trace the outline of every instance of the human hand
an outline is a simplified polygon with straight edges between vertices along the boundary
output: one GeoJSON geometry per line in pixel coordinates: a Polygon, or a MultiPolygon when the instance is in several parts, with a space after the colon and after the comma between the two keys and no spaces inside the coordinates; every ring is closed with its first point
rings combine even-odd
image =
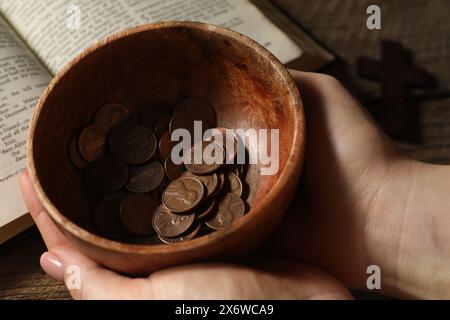
{"type": "Polygon", "coordinates": [[[37,226],[46,244],[48,251],[41,256],[41,265],[45,272],[55,279],[61,281],[74,274],[67,273],[68,267],[74,265],[78,267],[80,272],[80,288],[74,288],[68,285],[71,295],[76,299],[348,299],[352,297],[344,286],[326,273],[298,262],[269,258],[254,258],[241,265],[220,263],[196,264],[171,268],[155,272],[145,278],[130,278],[106,269],[82,254],[56,227],[41,205],[32,186],[27,171],[21,178],[21,188],[27,207],[37,226]]]}
{"type": "Polygon", "coordinates": [[[373,264],[381,267],[382,292],[396,297],[437,298],[450,298],[450,231],[450,200],[448,196],[450,189],[450,167],[427,164],[416,161],[400,153],[390,140],[377,126],[368,114],[334,78],[320,74],[291,71],[299,86],[305,109],[307,130],[305,161],[302,179],[293,203],[282,223],[267,245],[268,251],[276,253],[283,257],[309,263],[325,270],[353,288],[366,289],[367,267],[373,264]]]}
{"type": "MultiPolygon", "coordinates": [[[[296,199],[279,229],[268,243],[266,248],[276,248],[275,252],[291,260],[306,261],[324,269],[341,279],[350,287],[365,289],[366,269],[369,264],[380,265],[382,272],[382,292],[401,297],[444,297],[449,291],[449,275],[447,271],[449,252],[447,202],[444,190],[449,188],[447,167],[424,164],[410,159],[400,153],[363,110],[336,80],[325,75],[292,72],[299,84],[307,118],[307,148],[304,173],[296,199]]],[[[199,286],[204,282],[204,266],[213,271],[214,283],[217,269],[224,274],[225,284],[249,284],[240,277],[249,272],[251,277],[266,282],[261,270],[240,266],[215,264],[179,267],[153,274],[146,282],[154,283],[168,274],[199,274],[199,286]]],[[[37,225],[51,225],[53,230],[40,229],[45,239],[59,233],[57,245],[49,245],[51,253],[64,243],[60,256],[65,256],[66,261],[72,261],[107,273],[116,279],[117,275],[101,268],[71,247],[54,226],[45,213],[37,215],[42,209],[33,195],[31,186],[25,187],[27,178],[22,179],[24,194],[33,216],[38,220],[41,215],[48,222],[37,225]]],[[[302,265],[290,265],[301,270],[305,268],[322,279],[297,286],[297,281],[290,281],[293,285],[287,297],[305,298],[323,296],[348,297],[348,293],[337,283],[318,271],[302,265]]],[[[260,297],[270,298],[270,292],[252,284],[245,290],[233,290],[241,286],[230,285],[230,291],[224,292],[214,287],[207,297],[260,297]]],[[[60,280],[62,266],[57,277],[50,254],[44,254],[41,262],[45,270],[60,280]]],[[[271,287],[284,278],[285,272],[274,270],[275,274],[264,287],[271,287]]],[[[189,287],[196,292],[197,287],[191,283],[186,288],[172,292],[189,292],[189,287]]],[[[117,294],[116,290],[107,290],[95,297],[109,297],[104,293],[117,294]]],[[[87,281],[93,284],[94,292],[103,287],[94,281],[87,281]]],[[[280,298],[285,297],[280,291],[275,295],[280,298]]],[[[179,294],[170,296],[181,298],[186,296],[179,294]]],[[[182,286],[183,281],[173,284],[182,286]]],[[[87,293],[82,297],[92,297],[87,293]]]]}

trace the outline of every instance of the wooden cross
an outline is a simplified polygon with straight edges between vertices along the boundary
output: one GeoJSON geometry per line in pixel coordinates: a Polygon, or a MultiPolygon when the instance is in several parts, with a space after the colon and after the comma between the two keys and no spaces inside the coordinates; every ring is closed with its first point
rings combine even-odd
{"type": "Polygon", "coordinates": [[[409,140],[411,136],[415,136],[415,131],[420,130],[415,126],[417,115],[417,111],[414,105],[408,105],[409,90],[412,88],[421,88],[426,89],[435,87],[436,83],[435,78],[423,69],[413,65],[409,51],[405,50],[400,43],[389,41],[382,41],[381,61],[377,61],[373,59],[364,57],[360,57],[357,63],[359,75],[368,78],[377,80],[381,82],[382,90],[382,102],[384,107],[381,111],[381,123],[386,130],[390,133],[393,138],[401,140],[409,140]]]}

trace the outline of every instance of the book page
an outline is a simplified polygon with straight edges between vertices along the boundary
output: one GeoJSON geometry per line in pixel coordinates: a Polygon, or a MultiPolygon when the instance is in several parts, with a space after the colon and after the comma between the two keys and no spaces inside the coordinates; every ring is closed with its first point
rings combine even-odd
{"type": "Polygon", "coordinates": [[[80,0],[76,1],[62,0],[31,1],[25,0],[0,0],[0,10],[52,72],[56,73],[65,64],[78,53],[98,40],[106,36],[136,25],[165,20],[184,20],[206,22],[227,27],[247,35],[266,47],[284,63],[294,60],[302,54],[302,50],[285,34],[271,22],[251,3],[247,0],[112,0],[102,1],[80,0]]]}
{"type": "Polygon", "coordinates": [[[19,176],[26,164],[26,146],[28,126],[33,112],[34,107],[41,94],[52,78],[39,61],[29,50],[4,20],[0,16],[0,227],[14,220],[27,212],[23,202],[19,187],[19,176]]]}

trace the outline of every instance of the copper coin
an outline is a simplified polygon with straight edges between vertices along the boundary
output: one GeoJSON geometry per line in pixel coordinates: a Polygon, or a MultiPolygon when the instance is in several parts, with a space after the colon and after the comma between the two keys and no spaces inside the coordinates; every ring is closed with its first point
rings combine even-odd
{"type": "Polygon", "coordinates": [[[191,147],[190,156],[190,160],[188,157],[184,157],[184,163],[187,169],[193,173],[199,175],[205,175],[210,174],[216,171],[224,165],[224,161],[225,153],[223,148],[218,144],[214,142],[207,141],[203,141],[196,144],[191,147]],[[196,153],[198,153],[198,157],[196,157],[196,153]]]}
{"type": "Polygon", "coordinates": [[[215,198],[211,198],[211,199],[204,200],[195,210],[196,218],[196,220],[202,220],[209,216],[212,212],[215,206],[215,198]]]}
{"type": "Polygon", "coordinates": [[[82,179],[81,182],[80,186],[81,190],[81,194],[86,201],[91,205],[93,206],[97,206],[103,199],[105,195],[105,194],[96,191],[87,185],[84,179],[82,179]]]}
{"type": "Polygon", "coordinates": [[[171,116],[167,115],[163,115],[156,123],[154,129],[155,134],[158,138],[162,136],[163,133],[167,130],[168,130],[170,121],[171,121],[171,116]]]}
{"type": "Polygon", "coordinates": [[[241,198],[243,190],[243,186],[241,181],[239,177],[234,173],[230,171],[226,173],[226,177],[225,190],[227,192],[232,193],[241,198]]]}
{"type": "Polygon", "coordinates": [[[206,121],[210,126],[215,126],[216,116],[213,106],[207,101],[203,99],[195,98],[187,98],[176,105],[174,113],[190,114],[197,115],[195,116],[206,121]]]}
{"type": "Polygon", "coordinates": [[[152,197],[146,194],[141,193],[139,194],[132,194],[127,196],[123,201],[120,207],[120,218],[123,225],[127,230],[136,235],[141,236],[146,236],[152,234],[154,230],[152,225],[153,215],[156,209],[159,205],[152,197]]]}
{"type": "Polygon", "coordinates": [[[78,169],[82,170],[86,167],[87,163],[80,154],[78,146],[78,135],[75,135],[70,142],[69,147],[69,157],[74,166],[78,169]]]}
{"type": "Polygon", "coordinates": [[[173,163],[173,162],[170,156],[168,157],[167,157],[164,164],[164,168],[168,179],[172,181],[177,179],[186,171],[184,166],[183,163],[176,165],[178,164],[173,163]]]}
{"type": "Polygon", "coordinates": [[[220,200],[217,207],[217,213],[212,217],[206,221],[206,225],[211,228],[217,230],[226,228],[230,225],[235,221],[244,215],[245,211],[245,205],[242,199],[235,195],[231,193],[226,193],[220,200]]]}
{"type": "Polygon", "coordinates": [[[111,133],[108,140],[110,149],[112,153],[124,161],[129,164],[136,165],[146,162],[152,158],[156,150],[157,142],[154,133],[148,128],[141,125],[124,124],[115,128],[111,133]]]}
{"type": "Polygon", "coordinates": [[[157,188],[162,182],[164,178],[164,170],[161,164],[157,161],[154,161],[149,164],[144,165],[140,166],[134,166],[129,168],[130,174],[129,182],[126,187],[129,190],[135,192],[149,192],[157,188]]]}
{"type": "Polygon", "coordinates": [[[172,149],[175,145],[179,143],[178,141],[172,141],[170,132],[167,129],[162,135],[159,142],[159,148],[160,156],[163,161],[168,157],[170,156],[172,149]]]}
{"type": "Polygon", "coordinates": [[[170,181],[165,175],[161,183],[157,188],[150,192],[150,193],[155,200],[160,204],[162,203],[162,194],[167,186],[170,182],[170,181]]]}
{"type": "Polygon", "coordinates": [[[104,155],[105,151],[105,147],[107,135],[107,129],[102,126],[93,124],[88,126],[83,129],[80,135],[78,143],[80,153],[85,160],[89,162],[100,158],[104,155]]]}
{"type": "Polygon", "coordinates": [[[156,232],[164,237],[176,237],[182,234],[188,230],[192,225],[195,218],[195,214],[191,214],[183,215],[173,214],[168,208],[161,204],[156,210],[153,216],[153,226],[156,232]]]}
{"type": "Polygon", "coordinates": [[[121,104],[117,103],[111,103],[107,103],[102,106],[96,113],[95,118],[95,123],[104,127],[107,129],[110,129],[122,123],[128,118],[129,112],[127,108],[121,104]]]}
{"type": "Polygon", "coordinates": [[[124,196],[113,195],[106,198],[94,209],[93,214],[93,221],[96,228],[103,236],[110,238],[118,238],[125,237],[128,233],[126,229],[122,226],[119,215],[120,207],[124,196]]]}
{"type": "Polygon", "coordinates": [[[128,168],[124,162],[117,158],[108,156],[96,160],[88,164],[83,173],[84,179],[87,185],[95,191],[104,193],[108,193],[116,191],[122,188],[127,183],[129,175],[128,168]]]}
{"type": "Polygon", "coordinates": [[[218,187],[212,196],[216,195],[220,192],[221,192],[224,187],[226,178],[225,179],[225,174],[222,172],[218,173],[218,175],[219,180],[218,187]]]}
{"type": "Polygon", "coordinates": [[[182,177],[178,179],[171,182],[166,188],[163,193],[162,200],[163,204],[170,210],[176,213],[180,213],[187,212],[193,209],[200,203],[203,198],[204,194],[204,187],[202,183],[198,180],[194,178],[188,177],[182,177]]]}
{"type": "Polygon", "coordinates": [[[226,155],[225,164],[234,164],[238,151],[238,139],[236,135],[232,130],[225,128],[219,127],[221,128],[214,128],[213,134],[208,141],[213,141],[219,144],[224,148],[226,155]]]}
{"type": "Polygon", "coordinates": [[[192,226],[185,232],[181,235],[176,237],[171,238],[162,236],[163,235],[158,234],[159,239],[163,242],[167,244],[173,244],[187,241],[193,239],[199,232],[201,228],[201,223],[197,223],[192,226]]]}
{"type": "Polygon", "coordinates": [[[192,177],[197,179],[201,181],[205,187],[206,189],[206,193],[205,198],[208,198],[216,194],[220,182],[219,180],[219,176],[215,173],[210,175],[206,175],[202,176],[196,175],[189,171],[185,171],[182,175],[184,177],[192,177]]]}
{"type": "Polygon", "coordinates": [[[127,124],[138,125],[140,124],[140,115],[136,113],[133,113],[128,116],[128,117],[123,123],[123,124],[127,124]]]}
{"type": "Polygon", "coordinates": [[[243,164],[237,164],[233,167],[233,171],[239,178],[243,178],[245,173],[245,165],[243,164]]]}

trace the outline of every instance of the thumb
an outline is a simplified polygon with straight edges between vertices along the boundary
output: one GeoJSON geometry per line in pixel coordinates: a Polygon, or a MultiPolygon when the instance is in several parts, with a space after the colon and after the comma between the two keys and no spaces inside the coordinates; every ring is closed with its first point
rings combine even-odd
{"type": "Polygon", "coordinates": [[[352,130],[375,131],[378,133],[381,131],[368,113],[341,84],[337,79],[329,75],[319,73],[305,72],[290,70],[291,74],[299,88],[306,112],[309,120],[317,123],[320,119],[330,129],[341,133],[347,127],[352,127],[352,130]]]}
{"type": "Polygon", "coordinates": [[[298,85],[304,106],[307,126],[307,163],[309,154],[314,160],[323,157],[331,161],[335,160],[345,163],[357,163],[366,165],[370,163],[382,163],[378,160],[390,160],[400,155],[399,151],[376,123],[370,115],[340,83],[336,78],[325,74],[305,72],[290,70],[291,74],[298,85]]]}

